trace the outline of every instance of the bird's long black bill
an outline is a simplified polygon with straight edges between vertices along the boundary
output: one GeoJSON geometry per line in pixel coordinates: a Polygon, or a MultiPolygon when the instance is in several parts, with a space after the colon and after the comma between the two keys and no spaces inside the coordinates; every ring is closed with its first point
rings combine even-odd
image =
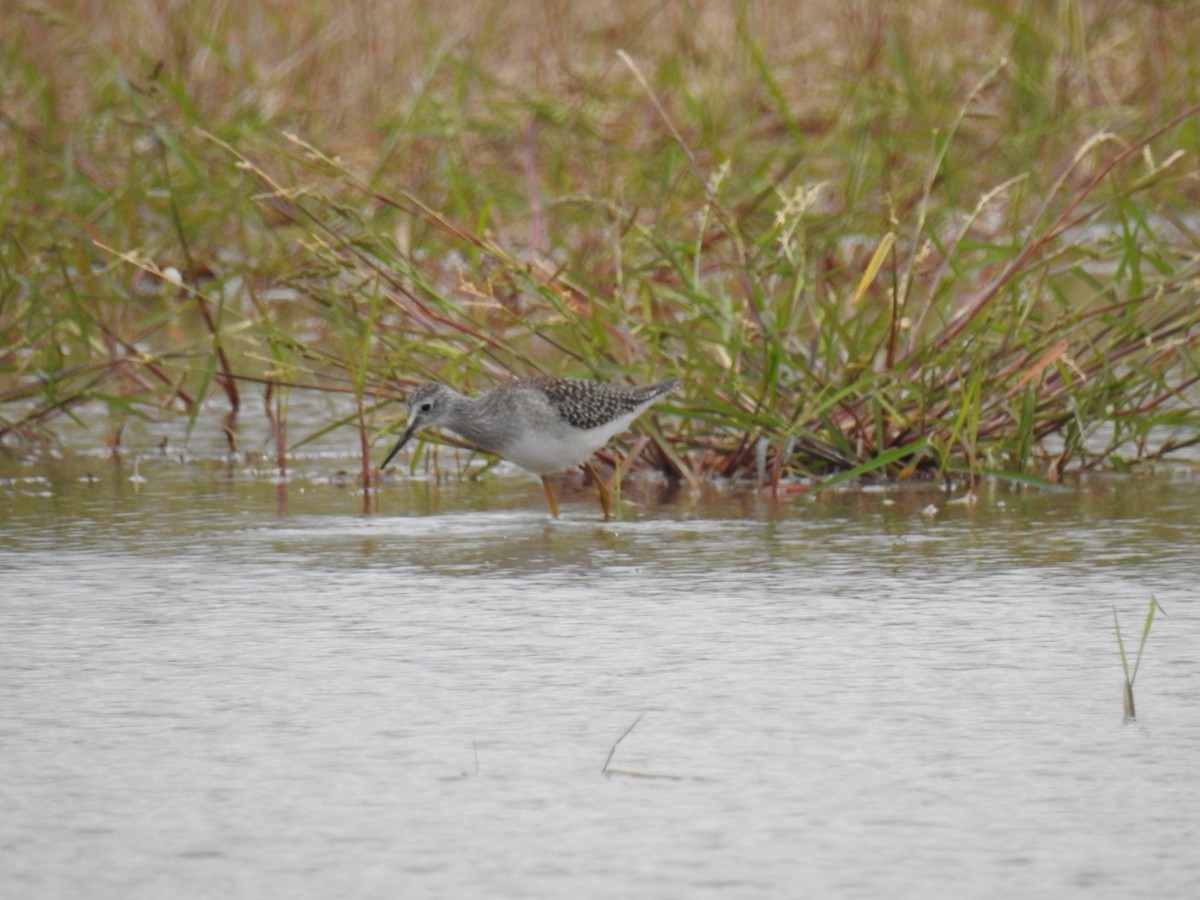
{"type": "Polygon", "coordinates": [[[380,467],[381,472],[407,443],[413,435],[416,429],[416,422],[407,428],[398,442],[384,460],[380,467]]]}

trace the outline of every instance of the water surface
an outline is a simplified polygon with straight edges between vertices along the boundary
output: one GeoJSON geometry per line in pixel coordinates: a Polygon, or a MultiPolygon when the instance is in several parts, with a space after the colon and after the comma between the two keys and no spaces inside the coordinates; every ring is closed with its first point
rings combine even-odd
{"type": "Polygon", "coordinates": [[[313,456],[280,480],[244,464],[147,456],[134,465],[93,456],[56,461],[0,458],[0,896],[29,898],[284,897],[1194,897],[1200,889],[1200,685],[1196,591],[1199,484],[1194,477],[1090,479],[1074,490],[1018,493],[987,485],[974,505],[936,491],[854,491],[813,500],[627,485],[624,521],[599,523],[594,496],[568,487],[560,521],[549,520],[537,482],[501,469],[477,481],[398,479],[384,485],[365,516],[362,497],[339,472],[349,462],[313,456]],[[1140,721],[1124,725],[1113,608],[1134,645],[1152,594],[1169,613],[1154,623],[1136,686],[1140,721]],[[641,716],[612,758],[610,777],[601,773],[612,744],[641,716]]]}

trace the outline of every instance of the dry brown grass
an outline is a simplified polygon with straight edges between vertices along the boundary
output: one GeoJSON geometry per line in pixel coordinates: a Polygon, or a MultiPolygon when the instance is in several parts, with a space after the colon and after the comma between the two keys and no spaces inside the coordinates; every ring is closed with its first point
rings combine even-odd
{"type": "MultiPolygon", "coordinates": [[[[186,85],[200,117],[220,122],[252,109],[262,118],[338,145],[339,152],[372,157],[382,134],[403,118],[414,95],[427,93],[429,81],[454,78],[452,62],[467,61],[488,83],[468,85],[461,101],[469,114],[489,115],[498,97],[551,97],[570,109],[628,91],[629,74],[615,56],[621,48],[643,64],[652,83],[678,85],[716,108],[758,114],[764,136],[784,128],[777,111],[783,105],[810,135],[832,129],[857,91],[919,92],[906,105],[937,108],[961,99],[1002,56],[1025,65],[1011,94],[996,90],[991,112],[1002,122],[1035,90],[1050,115],[1071,119],[1078,111],[1123,108],[1150,121],[1189,89],[1179,80],[1196,74],[1195,64],[1180,66],[1200,43],[1200,14],[1192,3],[1062,0],[997,2],[834,0],[735,2],[654,2],[619,0],[602,4],[490,0],[347,0],[339,3],[293,0],[246,3],[80,0],[76,2],[8,3],[0,11],[0,28],[11,51],[37,64],[56,97],[56,114],[66,121],[84,121],[104,102],[98,93],[116,70],[148,88],[158,71],[186,85]],[[772,75],[781,98],[771,97],[747,51],[751,43],[772,75]]],[[[21,124],[36,126],[44,115],[34,96],[10,90],[4,112],[21,124]]],[[[650,134],[660,130],[644,99],[620,118],[643,122],[650,134]]],[[[667,104],[687,102],[679,91],[666,91],[667,104]]]]}

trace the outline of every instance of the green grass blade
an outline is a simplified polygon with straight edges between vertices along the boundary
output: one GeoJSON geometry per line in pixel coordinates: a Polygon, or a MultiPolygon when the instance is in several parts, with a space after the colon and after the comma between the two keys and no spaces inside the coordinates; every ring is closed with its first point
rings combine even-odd
{"type": "Polygon", "coordinates": [[[1132,681],[1129,668],[1117,611],[1115,604],[1113,606],[1113,616],[1116,635],[1126,685],[1131,685],[1132,681]]]}
{"type": "Polygon", "coordinates": [[[927,439],[922,438],[909,444],[890,450],[867,462],[826,479],[809,491],[810,494],[816,494],[830,489],[845,482],[878,470],[901,460],[917,455],[925,449],[928,443],[927,439]]]}
{"type": "Polygon", "coordinates": [[[1152,596],[1150,602],[1148,611],[1146,617],[1132,675],[1128,677],[1131,687],[1136,677],[1136,676],[1153,621],[1155,616],[1156,610],[1161,610],[1157,600],[1152,596]]]}

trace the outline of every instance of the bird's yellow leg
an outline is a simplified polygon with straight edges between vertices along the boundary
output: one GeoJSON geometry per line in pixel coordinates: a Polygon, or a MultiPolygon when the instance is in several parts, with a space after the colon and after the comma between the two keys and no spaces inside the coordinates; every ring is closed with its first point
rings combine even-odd
{"type": "Polygon", "coordinates": [[[597,486],[598,491],[603,513],[603,518],[605,522],[611,520],[612,503],[612,493],[610,487],[602,480],[590,461],[583,464],[585,469],[597,486]]]}
{"type": "Polygon", "coordinates": [[[553,518],[558,518],[559,514],[557,503],[552,490],[551,483],[544,474],[541,478],[545,495],[553,518]]]}

